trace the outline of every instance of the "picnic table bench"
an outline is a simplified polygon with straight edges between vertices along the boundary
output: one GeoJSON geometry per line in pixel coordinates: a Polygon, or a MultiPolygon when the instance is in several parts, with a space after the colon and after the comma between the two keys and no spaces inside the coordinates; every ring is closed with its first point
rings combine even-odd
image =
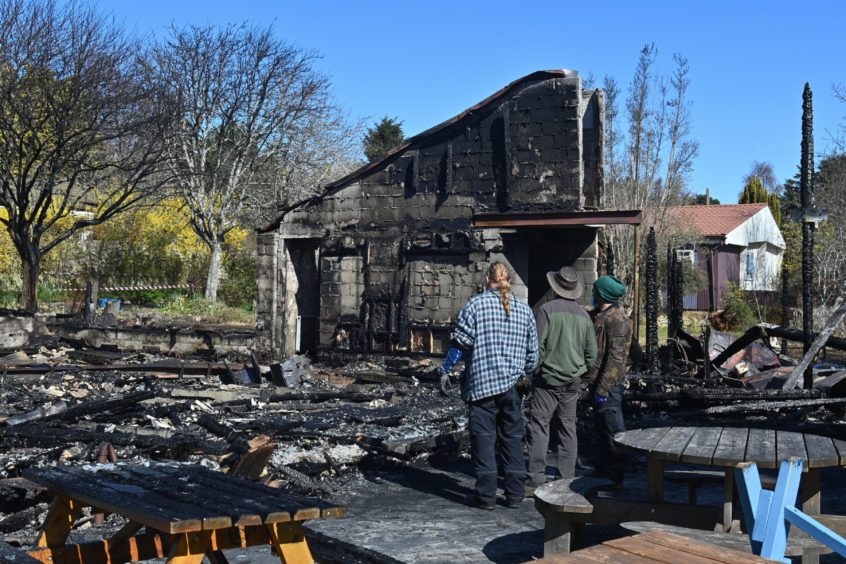
{"type": "Polygon", "coordinates": [[[194,465],[165,465],[137,466],[118,464],[79,467],[60,466],[25,470],[25,477],[42,486],[55,495],[36,545],[27,555],[41,562],[60,563],[120,563],[165,557],[169,563],[200,563],[206,555],[214,563],[226,561],[221,550],[269,544],[284,563],[313,562],[301,524],[306,520],[344,516],[344,508],[320,501],[291,495],[276,489],[194,465]],[[103,541],[66,545],[72,526],[84,506],[124,516],[129,522],[113,536],[103,541]]]}
{"type": "MultiPolygon", "coordinates": [[[[647,454],[647,491],[650,502],[660,502],[664,499],[665,465],[676,463],[720,467],[723,477],[722,531],[737,531],[739,524],[733,510],[736,491],[734,470],[737,465],[751,462],[764,469],[777,469],[783,461],[795,458],[804,460],[804,473],[798,495],[799,505],[806,514],[816,516],[828,526],[842,534],[846,529],[846,519],[840,516],[821,515],[821,468],[846,466],[846,442],[832,438],[812,434],[760,428],[671,426],[667,427],[638,429],[619,433],[613,438],[619,446],[647,454]]],[[[818,554],[807,550],[803,555],[803,562],[810,564],[818,562],[818,554]]]]}
{"type": "Polygon", "coordinates": [[[715,564],[762,564],[773,562],[761,557],[713,545],[663,531],[654,531],[608,541],[603,544],[580,550],[568,555],[559,555],[543,558],[535,562],[547,564],[559,564],[574,563],[585,564],[601,562],[635,564],[678,563],[693,562],[715,564]]]}

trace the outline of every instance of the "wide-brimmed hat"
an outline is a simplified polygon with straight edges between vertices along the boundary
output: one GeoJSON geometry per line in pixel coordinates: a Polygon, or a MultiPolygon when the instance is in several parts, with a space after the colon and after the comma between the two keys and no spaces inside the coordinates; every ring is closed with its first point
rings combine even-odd
{"type": "Polygon", "coordinates": [[[574,269],[568,266],[564,266],[558,271],[547,272],[547,277],[550,287],[558,296],[568,299],[575,300],[582,296],[584,291],[584,285],[582,280],[574,269]]]}

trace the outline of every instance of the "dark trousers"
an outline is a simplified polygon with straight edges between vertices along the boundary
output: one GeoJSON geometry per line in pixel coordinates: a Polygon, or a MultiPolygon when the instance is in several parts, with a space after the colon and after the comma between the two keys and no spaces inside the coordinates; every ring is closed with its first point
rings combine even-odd
{"type": "Polygon", "coordinates": [[[505,393],[469,402],[469,427],[471,438],[471,452],[476,478],[476,491],[479,498],[485,501],[495,501],[497,488],[497,445],[504,475],[504,488],[506,496],[514,498],[524,497],[525,467],[522,443],[524,432],[524,424],[521,398],[514,387],[505,393]]]}
{"type": "Polygon", "coordinates": [[[527,438],[529,462],[528,467],[530,484],[537,486],[545,482],[546,457],[549,446],[550,432],[550,423],[554,416],[558,421],[554,427],[557,434],[557,467],[563,478],[574,478],[577,452],[576,410],[579,394],[583,386],[581,380],[577,379],[570,384],[561,386],[549,386],[539,379],[535,379],[530,403],[527,430],[527,438]]]}
{"type": "Polygon", "coordinates": [[[615,434],[625,430],[622,408],[623,385],[617,385],[611,389],[606,402],[600,406],[596,406],[594,411],[598,443],[598,457],[596,465],[596,471],[619,483],[623,481],[625,461],[623,453],[615,444],[613,438],[615,434]]]}

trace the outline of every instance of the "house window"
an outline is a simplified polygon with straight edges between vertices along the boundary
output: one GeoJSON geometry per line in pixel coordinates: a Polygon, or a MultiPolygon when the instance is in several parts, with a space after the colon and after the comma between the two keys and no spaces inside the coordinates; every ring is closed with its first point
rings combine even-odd
{"type": "Polygon", "coordinates": [[[756,262],[756,252],[747,249],[746,258],[746,280],[750,281],[754,280],[755,276],[756,262]]]}
{"type": "Polygon", "coordinates": [[[676,256],[677,260],[681,261],[685,261],[695,265],[695,255],[693,250],[676,250],[676,256]]]}

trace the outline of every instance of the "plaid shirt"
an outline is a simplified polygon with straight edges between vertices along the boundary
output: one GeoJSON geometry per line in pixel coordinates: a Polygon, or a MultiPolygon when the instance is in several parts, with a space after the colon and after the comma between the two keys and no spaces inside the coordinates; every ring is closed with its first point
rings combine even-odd
{"type": "Polygon", "coordinates": [[[466,402],[474,401],[503,393],[513,387],[521,376],[533,374],[539,363],[538,342],[535,319],[529,306],[511,296],[511,314],[507,317],[498,293],[489,289],[481,294],[471,298],[459,312],[454,333],[455,340],[468,351],[462,387],[462,399],[466,402]]]}

